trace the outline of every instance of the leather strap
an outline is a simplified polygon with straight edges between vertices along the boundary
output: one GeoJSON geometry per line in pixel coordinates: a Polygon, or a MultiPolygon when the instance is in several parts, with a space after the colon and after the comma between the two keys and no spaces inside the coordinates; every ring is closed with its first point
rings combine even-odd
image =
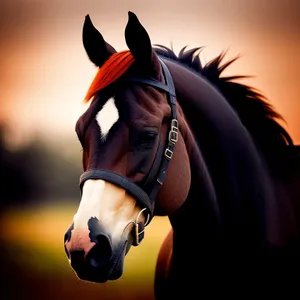
{"type": "MultiPolygon", "coordinates": [[[[126,79],[125,83],[137,83],[149,85],[167,93],[168,99],[171,109],[171,120],[169,126],[169,132],[167,138],[166,145],[162,156],[157,153],[161,160],[155,159],[154,163],[149,173],[151,176],[157,168],[158,171],[153,182],[148,182],[142,187],[131,181],[125,177],[113,172],[109,170],[93,169],[88,170],[83,173],[80,178],[80,190],[87,179],[102,179],[115,184],[127,190],[142,206],[146,208],[151,220],[153,216],[155,198],[165,179],[167,170],[170,162],[172,158],[176,143],[178,139],[178,126],[176,104],[176,96],[174,83],[171,75],[165,63],[159,58],[162,68],[166,84],[158,81],[152,78],[133,77],[126,79]],[[149,192],[145,193],[145,188],[149,192]]],[[[161,149],[157,150],[161,152],[161,149]]]]}
{"type": "Polygon", "coordinates": [[[90,179],[101,179],[110,182],[119,186],[125,189],[129,193],[138,201],[142,204],[142,206],[147,208],[148,212],[150,212],[153,210],[152,203],[150,200],[148,195],[136,184],[131,181],[125,177],[118,174],[109,170],[97,169],[89,169],[83,173],[80,177],[80,189],[82,189],[84,182],[90,179]]]}

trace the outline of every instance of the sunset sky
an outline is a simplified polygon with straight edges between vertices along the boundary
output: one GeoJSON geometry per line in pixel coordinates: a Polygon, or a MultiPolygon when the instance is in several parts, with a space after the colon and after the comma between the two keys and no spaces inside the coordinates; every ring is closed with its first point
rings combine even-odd
{"type": "Polygon", "coordinates": [[[185,44],[189,47],[206,46],[201,57],[206,62],[228,48],[227,60],[241,53],[241,58],[228,69],[227,74],[238,74],[255,75],[253,79],[244,81],[261,90],[287,121],[287,128],[296,143],[300,143],[300,91],[299,86],[300,54],[300,1],[227,0],[199,1],[194,0],[176,1],[119,1],[111,0],[107,1],[35,0],[2,0],[0,6],[0,37],[1,48],[0,67],[1,71],[0,90],[1,101],[0,112],[0,121],[9,124],[9,142],[14,145],[20,145],[39,133],[51,140],[75,136],[74,128],[76,120],[88,107],[81,102],[96,72],[95,67],[89,62],[83,47],[81,37],[82,27],[85,15],[89,13],[94,23],[106,40],[118,50],[126,49],[124,34],[128,10],[135,12],[150,35],[153,44],[158,43],[168,46],[172,44],[177,53],[185,44]]]}
{"type": "MultiPolygon", "coordinates": [[[[81,149],[75,133],[75,124],[78,118],[87,108],[89,104],[83,104],[83,99],[97,71],[86,55],[82,42],[82,27],[86,14],[90,14],[92,21],[107,41],[120,51],[127,48],[124,35],[129,10],[135,13],[148,32],[153,44],[172,45],[176,53],[186,45],[190,48],[204,46],[201,56],[203,64],[228,49],[226,60],[241,56],[225,73],[232,75],[250,75],[255,77],[242,81],[260,90],[287,122],[284,126],[291,135],[295,143],[300,144],[300,0],[184,0],[180,1],[164,0],[80,0],[0,0],[0,126],[5,124],[7,145],[13,150],[25,145],[37,137],[47,142],[45,149],[55,149],[54,153],[29,147],[27,155],[5,155],[10,158],[4,165],[11,171],[14,181],[4,172],[7,183],[20,193],[22,206],[18,207],[10,204],[12,209],[5,212],[0,219],[0,254],[5,258],[6,270],[2,275],[9,298],[19,294],[15,299],[46,299],[81,299],[83,294],[86,299],[111,299],[115,294],[119,300],[152,299],[155,267],[158,252],[162,242],[170,227],[169,221],[163,217],[156,217],[147,229],[143,244],[131,250],[125,259],[125,273],[119,280],[102,285],[98,285],[79,280],[69,265],[63,246],[63,237],[78,207],[79,197],[72,194],[78,187],[77,182],[72,183],[81,164],[81,149]],[[24,189],[15,183],[29,181],[28,189],[40,191],[29,206],[23,205],[24,189]],[[68,154],[67,159],[56,154],[68,154]]],[[[15,203],[12,194],[5,201],[15,203]]]]}

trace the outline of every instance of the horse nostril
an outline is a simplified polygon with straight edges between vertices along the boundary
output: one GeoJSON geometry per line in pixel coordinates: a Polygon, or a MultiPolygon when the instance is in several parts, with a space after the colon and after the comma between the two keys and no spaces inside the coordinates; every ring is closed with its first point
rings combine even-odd
{"type": "Polygon", "coordinates": [[[97,238],[97,242],[95,246],[90,250],[87,259],[92,267],[99,267],[104,265],[108,262],[112,255],[112,248],[111,243],[109,237],[108,237],[104,235],[99,235],[95,238],[97,238]]]}
{"type": "Polygon", "coordinates": [[[75,250],[77,251],[72,251],[70,252],[71,266],[75,269],[79,266],[83,265],[84,263],[84,258],[85,252],[82,250],[75,250]]]}
{"type": "Polygon", "coordinates": [[[66,232],[64,236],[64,243],[66,243],[66,241],[70,241],[71,237],[72,230],[74,229],[74,223],[72,223],[72,224],[68,230],[66,232]]]}
{"type": "Polygon", "coordinates": [[[64,236],[64,247],[67,257],[70,258],[69,252],[68,251],[66,247],[66,242],[69,242],[71,238],[71,233],[74,227],[74,224],[72,224],[72,225],[66,232],[64,236]]]}
{"type": "Polygon", "coordinates": [[[68,242],[70,238],[70,233],[71,232],[67,231],[64,236],[64,242],[65,244],[67,240],[68,242]]]}
{"type": "Polygon", "coordinates": [[[70,256],[68,251],[66,247],[66,245],[64,245],[65,252],[68,258],[69,260],[70,258],[70,256]]]}
{"type": "Polygon", "coordinates": [[[70,256],[68,251],[66,247],[66,242],[70,240],[70,235],[69,231],[67,231],[64,236],[64,246],[65,252],[69,260],[70,258],[70,256]]]}

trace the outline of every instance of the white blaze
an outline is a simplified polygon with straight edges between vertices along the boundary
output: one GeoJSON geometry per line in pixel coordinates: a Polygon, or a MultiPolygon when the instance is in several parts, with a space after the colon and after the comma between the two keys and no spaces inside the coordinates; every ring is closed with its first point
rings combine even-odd
{"type": "Polygon", "coordinates": [[[97,113],[96,119],[101,129],[102,135],[102,139],[105,139],[108,133],[112,126],[116,123],[119,118],[119,114],[117,109],[113,98],[110,98],[105,104],[102,109],[97,113]]]}
{"type": "MultiPolygon", "coordinates": [[[[92,217],[96,217],[112,238],[112,240],[120,239],[126,226],[131,222],[135,221],[141,209],[136,203],[135,199],[127,193],[124,189],[103,180],[95,180],[91,179],[86,181],[83,187],[83,191],[81,201],[78,210],[73,219],[74,225],[74,231],[84,229],[88,229],[88,222],[92,217]]],[[[144,217],[142,215],[139,221],[142,221],[144,217]]],[[[132,228],[133,224],[129,227],[132,228]]]]}

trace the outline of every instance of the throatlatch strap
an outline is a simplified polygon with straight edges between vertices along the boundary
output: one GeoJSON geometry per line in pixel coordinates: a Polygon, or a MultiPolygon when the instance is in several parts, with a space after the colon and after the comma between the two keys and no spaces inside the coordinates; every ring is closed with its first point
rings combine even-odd
{"type": "MultiPolygon", "coordinates": [[[[153,203],[158,192],[164,181],[166,176],[166,172],[173,154],[178,137],[178,126],[176,104],[176,96],[174,83],[171,75],[167,67],[163,61],[159,58],[162,68],[166,84],[160,82],[155,79],[151,78],[135,78],[135,77],[127,79],[126,82],[140,83],[152,86],[157,88],[162,91],[167,93],[168,97],[167,96],[171,109],[171,122],[169,126],[169,131],[167,139],[167,145],[161,160],[156,179],[153,183],[151,189],[149,189],[149,184],[147,184],[147,190],[150,190],[150,194],[149,197],[153,203]]],[[[156,167],[156,160],[150,171],[151,174],[152,169],[156,167]]]]}

